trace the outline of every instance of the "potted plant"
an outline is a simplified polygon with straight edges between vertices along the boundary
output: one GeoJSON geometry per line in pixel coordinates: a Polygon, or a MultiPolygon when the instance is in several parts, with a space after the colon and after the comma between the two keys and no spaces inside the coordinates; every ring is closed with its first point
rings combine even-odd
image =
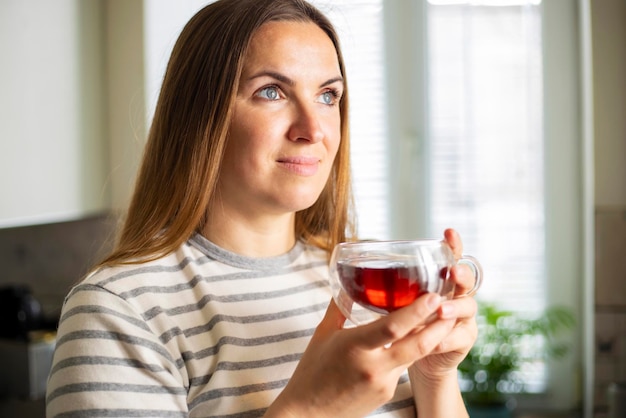
{"type": "Polygon", "coordinates": [[[523,369],[539,361],[563,357],[567,353],[568,347],[556,339],[562,332],[573,327],[575,322],[574,317],[568,309],[560,307],[550,307],[534,318],[529,318],[510,311],[498,309],[494,304],[479,302],[477,319],[479,332],[476,343],[459,367],[460,378],[463,385],[463,396],[472,418],[505,418],[511,416],[511,402],[513,394],[527,392],[522,374],[523,369]]]}

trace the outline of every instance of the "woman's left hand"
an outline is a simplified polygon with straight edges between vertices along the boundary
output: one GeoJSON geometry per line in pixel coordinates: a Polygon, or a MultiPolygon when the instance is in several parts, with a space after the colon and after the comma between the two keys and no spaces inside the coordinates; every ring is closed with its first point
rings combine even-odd
{"type": "MultiPolygon", "coordinates": [[[[448,376],[452,373],[456,374],[456,369],[460,363],[467,355],[477,338],[477,327],[475,317],[477,306],[473,297],[463,296],[474,287],[475,281],[474,273],[468,265],[458,264],[451,269],[449,278],[455,282],[455,291],[454,298],[443,302],[438,311],[438,321],[454,321],[454,326],[450,332],[430,354],[413,364],[412,371],[430,380],[448,376]]],[[[445,240],[452,249],[457,260],[462,256],[463,250],[462,242],[457,232],[452,229],[447,229],[444,233],[445,240]]]]}

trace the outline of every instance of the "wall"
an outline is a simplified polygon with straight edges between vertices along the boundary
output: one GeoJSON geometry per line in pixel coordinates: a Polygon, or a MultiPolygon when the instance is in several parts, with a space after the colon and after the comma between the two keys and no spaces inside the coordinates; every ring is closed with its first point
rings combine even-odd
{"type": "MultiPolygon", "coordinates": [[[[48,45],[50,36],[55,40],[70,29],[85,36],[71,36],[68,42],[55,42],[56,49],[32,56],[40,60],[26,70],[4,77],[16,92],[11,101],[20,104],[24,91],[23,86],[38,87],[26,90],[35,97],[25,105],[30,111],[42,108],[48,119],[25,120],[15,132],[22,132],[34,126],[44,133],[33,136],[47,147],[38,154],[39,160],[29,159],[31,145],[18,138],[0,140],[0,161],[10,157],[9,164],[0,165],[0,171],[6,168],[1,186],[0,214],[16,201],[23,200],[24,194],[32,190],[38,200],[30,206],[39,213],[49,205],[41,205],[49,201],[74,202],[72,192],[88,201],[105,202],[81,212],[64,210],[65,216],[42,216],[31,222],[4,224],[0,228],[0,286],[15,284],[28,284],[53,324],[56,320],[64,298],[69,290],[110,247],[115,225],[113,215],[127,206],[146,135],[146,123],[144,90],[143,1],[112,0],[102,1],[63,0],[51,7],[43,0],[27,5],[17,0],[2,5],[6,19],[19,11],[25,16],[12,25],[0,25],[1,45],[19,58],[24,54],[15,35],[8,30],[24,35],[33,47],[26,52],[48,45]],[[27,80],[32,74],[53,79],[46,86],[55,92],[41,101],[41,94],[47,92],[27,80]],[[60,81],[52,76],[50,69],[79,66],[78,75],[62,73],[60,81]],[[57,112],[70,121],[57,130],[51,130],[50,117],[58,125],[57,112]],[[66,176],[53,184],[63,186],[64,195],[48,184],[59,176],[59,170],[66,176]],[[60,98],[73,99],[74,108],[68,110],[60,98]],[[20,145],[19,152],[12,158],[6,151],[20,145]],[[58,48],[66,51],[76,63],[57,53],[58,48]],[[34,178],[34,187],[24,180],[34,178]],[[77,156],[67,163],[66,155],[77,156]],[[24,163],[36,162],[32,169],[24,163]],[[95,184],[105,184],[106,192],[95,184]],[[67,83],[77,89],[64,89],[67,83]],[[61,130],[61,135],[48,135],[61,130]],[[16,197],[8,193],[15,189],[16,197]]],[[[27,418],[44,417],[44,401],[0,398],[0,417],[17,416],[27,418]]],[[[31,214],[19,209],[15,211],[25,217],[31,214]]],[[[6,370],[0,370],[0,380],[5,376],[6,370]]]]}
{"type": "Polygon", "coordinates": [[[594,108],[595,210],[595,276],[596,281],[595,292],[595,417],[605,417],[607,409],[607,385],[613,381],[626,381],[626,297],[626,270],[623,263],[626,256],[626,117],[626,33],[626,3],[622,0],[591,1],[594,108]]]}
{"type": "Polygon", "coordinates": [[[17,0],[2,0],[0,4],[0,50],[3,56],[0,71],[0,227],[5,227],[63,220],[95,213],[108,207],[110,198],[107,177],[108,156],[106,146],[104,83],[102,40],[102,2],[67,0],[52,2],[44,0],[23,1],[17,0]]]}

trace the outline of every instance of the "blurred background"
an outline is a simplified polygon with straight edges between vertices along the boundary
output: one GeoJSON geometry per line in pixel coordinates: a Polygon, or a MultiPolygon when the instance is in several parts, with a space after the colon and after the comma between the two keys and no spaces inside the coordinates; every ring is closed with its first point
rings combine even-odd
{"type": "MultiPolygon", "coordinates": [[[[480,258],[487,277],[477,299],[523,315],[540,316],[549,308],[557,305],[572,312],[576,325],[563,336],[569,352],[557,360],[536,360],[520,371],[525,393],[514,393],[516,416],[608,417],[615,402],[614,383],[626,381],[626,277],[621,263],[626,251],[626,1],[617,0],[313,0],[337,26],[347,64],[347,76],[350,89],[353,166],[361,238],[440,238],[445,227],[457,228],[463,238],[466,252],[480,258]]],[[[42,416],[46,369],[54,342],[53,332],[63,298],[70,288],[108,248],[131,191],[169,53],[184,23],[208,1],[128,0],[3,0],[0,4],[0,212],[0,295],[7,295],[3,306],[24,304],[25,294],[37,319],[24,340],[7,330],[0,338],[0,416],[42,416]]]]}

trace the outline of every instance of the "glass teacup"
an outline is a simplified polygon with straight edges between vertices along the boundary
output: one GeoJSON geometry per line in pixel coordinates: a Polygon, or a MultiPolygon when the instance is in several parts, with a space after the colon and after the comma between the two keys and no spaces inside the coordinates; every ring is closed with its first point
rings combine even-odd
{"type": "MultiPolygon", "coordinates": [[[[457,264],[452,251],[445,241],[435,240],[412,240],[396,241],[365,241],[340,243],[333,250],[330,263],[330,281],[334,300],[343,314],[355,325],[362,325],[373,321],[393,311],[408,305],[424,293],[433,292],[440,294],[444,299],[454,297],[455,284],[449,279],[451,267],[457,264]]],[[[463,296],[473,295],[482,283],[482,266],[473,256],[464,255],[457,261],[468,265],[474,270],[475,283],[472,289],[463,296]]]]}

